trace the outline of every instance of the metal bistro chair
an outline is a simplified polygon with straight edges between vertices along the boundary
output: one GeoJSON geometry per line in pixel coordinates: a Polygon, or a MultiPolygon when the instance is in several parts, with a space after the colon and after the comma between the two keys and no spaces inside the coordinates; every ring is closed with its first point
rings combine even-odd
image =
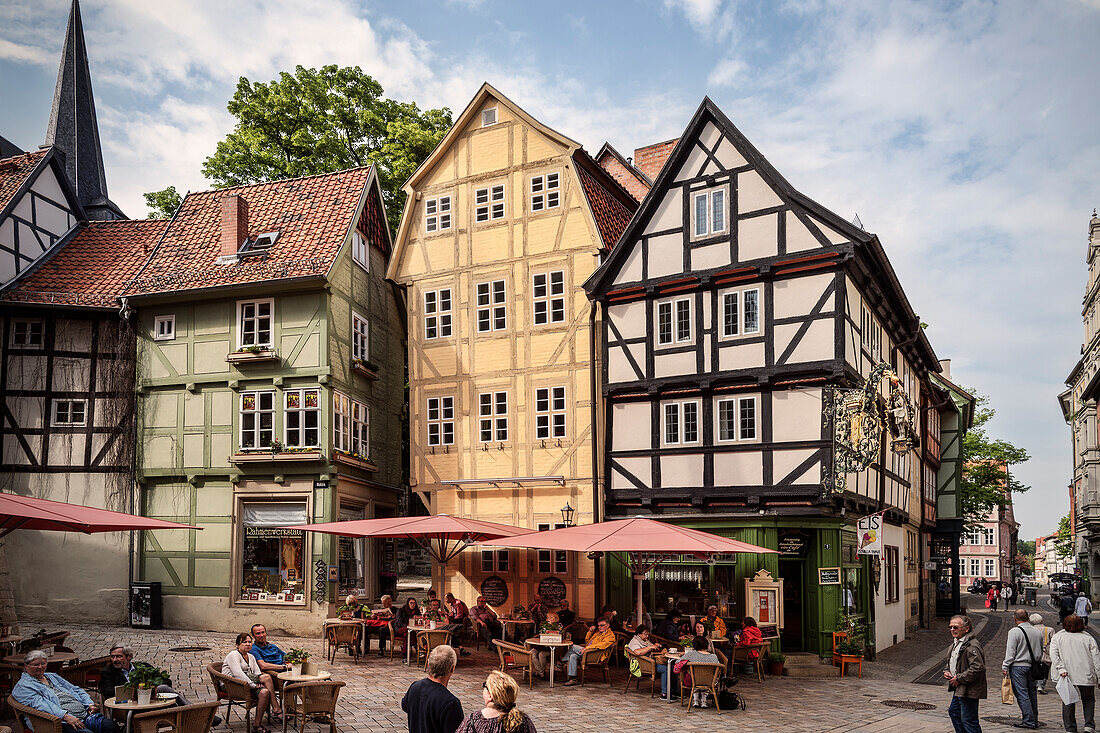
{"type": "Polygon", "coordinates": [[[624,688],[624,694],[629,690],[629,686],[632,679],[636,682],[636,689],[640,690],[640,685],[643,679],[647,677],[650,679],[650,696],[653,697],[656,683],[656,661],[650,657],[638,655],[633,652],[629,647],[624,649],[624,654],[628,663],[628,674],[626,684],[624,688]],[[636,677],[630,673],[630,661],[637,661],[639,667],[640,675],[636,677]]]}
{"type": "Polygon", "coordinates": [[[131,722],[131,733],[206,733],[211,730],[219,703],[214,701],[149,711],[135,714],[131,722]]]}
{"type": "Polygon", "coordinates": [[[452,631],[441,629],[430,629],[428,630],[419,630],[416,635],[415,641],[416,647],[417,665],[420,666],[420,660],[422,654],[423,656],[425,669],[428,656],[433,649],[439,646],[451,644],[452,631]]]}
{"type": "Polygon", "coordinates": [[[514,670],[521,670],[529,685],[530,690],[533,686],[533,677],[532,672],[534,653],[532,649],[501,640],[494,639],[493,643],[496,647],[500,662],[499,669],[504,672],[510,672],[514,670]]]}
{"type": "Polygon", "coordinates": [[[257,705],[257,694],[249,684],[229,675],[222,673],[216,664],[209,664],[206,668],[217,696],[219,705],[223,700],[226,704],[225,722],[228,725],[233,708],[238,705],[242,708],[246,726],[246,733],[251,733],[251,721],[250,710],[257,705]]]}
{"type": "Polygon", "coordinates": [[[358,664],[360,653],[360,646],[363,628],[360,624],[332,624],[326,627],[326,637],[329,648],[329,662],[333,663],[337,651],[342,647],[346,648],[348,654],[354,658],[358,664]]]}
{"type": "Polygon", "coordinates": [[[303,733],[307,721],[311,716],[316,720],[318,716],[324,716],[330,726],[330,733],[336,733],[335,711],[340,689],[346,685],[343,681],[323,680],[287,684],[283,690],[283,733],[287,733],[289,717],[294,716],[300,719],[298,730],[303,733]]]}
{"type": "Polygon", "coordinates": [[[688,662],[681,670],[681,706],[688,705],[690,710],[690,699],[695,691],[707,692],[713,695],[715,708],[721,713],[718,701],[717,683],[724,668],[723,664],[692,662],[688,662]],[[690,688],[685,683],[686,676],[690,674],[691,678],[690,688]]]}
{"type": "Polygon", "coordinates": [[[28,722],[35,733],[62,733],[62,723],[60,718],[16,702],[10,694],[7,699],[7,703],[14,712],[18,723],[26,730],[28,722]]]}

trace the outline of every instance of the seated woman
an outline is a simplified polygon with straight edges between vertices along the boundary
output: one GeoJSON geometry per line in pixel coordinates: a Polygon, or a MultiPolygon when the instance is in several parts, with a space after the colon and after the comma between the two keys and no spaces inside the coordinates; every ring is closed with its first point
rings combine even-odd
{"type": "MultiPolygon", "coordinates": [[[[692,639],[692,648],[685,652],[675,667],[692,662],[699,663],[724,664],[715,653],[706,650],[713,646],[708,639],[698,635],[692,639]]],[[[693,695],[692,707],[708,707],[706,693],[696,691],[693,695]]],[[[690,674],[684,673],[683,685],[690,686],[691,682],[690,674]]]]}
{"type": "MultiPolygon", "coordinates": [[[[544,679],[548,679],[550,652],[547,647],[537,647],[532,659],[535,674],[544,679]]],[[[539,628],[539,633],[561,633],[564,641],[568,638],[568,634],[564,632],[563,625],[556,611],[547,611],[545,621],[539,628]]]]}
{"type": "Polygon", "coordinates": [[[346,597],[344,605],[348,607],[352,614],[352,618],[364,618],[364,607],[359,603],[358,598],[355,594],[350,594],[346,597]]]}
{"type": "Polygon", "coordinates": [[[678,642],[680,637],[680,628],[682,615],[680,611],[676,610],[672,610],[667,615],[660,625],[656,628],[654,633],[663,638],[673,642],[678,642]]]}
{"type": "Polygon", "coordinates": [[[408,628],[412,618],[422,615],[423,612],[414,597],[409,597],[404,605],[398,609],[396,617],[396,632],[402,646],[402,652],[406,653],[406,646],[408,638],[408,628]]]}
{"type": "Polygon", "coordinates": [[[84,690],[72,684],[56,674],[46,672],[48,658],[42,650],[33,650],[24,657],[24,671],[12,691],[12,697],[20,704],[60,718],[62,733],[75,733],[79,730],[91,733],[119,733],[119,726],[114,720],[98,712],[98,708],[84,690]]]}
{"type": "MultiPolygon", "coordinates": [[[[763,641],[762,633],[753,617],[746,616],[742,623],[743,627],[737,643],[738,646],[747,646],[762,643],[763,641]]],[[[749,657],[754,660],[760,657],[760,649],[753,649],[749,651],[749,657]]]]}
{"type": "MultiPolygon", "coordinates": [[[[643,624],[637,627],[635,634],[627,646],[635,655],[649,657],[662,649],[661,644],[652,641],[648,627],[643,624]]],[[[668,693],[666,687],[667,664],[655,664],[656,673],[658,678],[659,686],[662,692],[662,699],[667,699],[668,693]]]]}
{"type": "Polygon", "coordinates": [[[270,719],[272,723],[281,723],[281,711],[278,699],[275,694],[274,683],[271,674],[262,673],[256,659],[251,653],[253,639],[248,633],[240,633],[236,638],[236,648],[227,655],[223,662],[222,672],[250,685],[252,689],[257,691],[257,698],[255,720],[251,729],[257,733],[271,733],[262,725],[263,717],[270,707],[270,719]]]}
{"type": "Polygon", "coordinates": [[[728,655],[715,646],[714,642],[709,638],[709,634],[704,624],[700,621],[696,621],[694,628],[694,637],[703,637],[707,644],[706,652],[716,655],[718,661],[724,665],[728,665],[728,655]]]}

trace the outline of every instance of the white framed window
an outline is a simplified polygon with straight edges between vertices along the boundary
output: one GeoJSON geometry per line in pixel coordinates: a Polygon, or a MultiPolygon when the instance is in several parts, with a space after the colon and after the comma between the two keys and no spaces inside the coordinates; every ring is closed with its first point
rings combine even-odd
{"type": "Polygon", "coordinates": [[[657,346],[663,346],[691,342],[693,333],[692,314],[692,298],[676,298],[657,302],[657,346]]]}
{"type": "Polygon", "coordinates": [[[359,231],[355,230],[352,234],[352,252],[354,261],[369,272],[369,247],[367,241],[359,231]]]}
{"type": "Polygon", "coordinates": [[[692,194],[692,229],[693,239],[728,232],[727,197],[725,187],[701,191],[692,194]]]}
{"type": "Polygon", "coordinates": [[[369,356],[369,324],[367,320],[358,313],[354,311],[352,313],[352,353],[353,359],[368,360],[369,356]]]}
{"type": "Polygon", "coordinates": [[[995,530],[990,527],[983,527],[982,531],[983,533],[984,545],[991,546],[995,544],[995,530]]]}
{"type": "Polygon", "coordinates": [[[722,316],[722,338],[760,334],[761,330],[761,289],[756,287],[741,289],[720,291],[720,301],[722,316]]]}
{"type": "Polygon", "coordinates": [[[995,559],[985,559],[985,577],[996,577],[997,573],[996,572],[995,559]]]}
{"type": "Polygon", "coordinates": [[[284,424],[285,446],[290,447],[319,447],[320,411],[320,388],[291,389],[284,392],[284,424]]]}
{"type": "Polygon", "coordinates": [[[240,393],[240,449],[262,449],[270,447],[274,440],[274,391],[250,391],[240,393]]]}
{"type": "Polygon", "coordinates": [[[255,346],[260,347],[271,347],[273,343],[272,325],[273,319],[273,298],[238,302],[238,319],[239,347],[255,346]]]}
{"type": "Polygon", "coordinates": [[[334,446],[336,450],[352,454],[357,454],[365,458],[369,456],[369,407],[363,403],[352,399],[342,393],[334,392],[334,446]]]}
{"type": "Polygon", "coordinates": [[[82,399],[55,399],[52,403],[52,426],[81,427],[86,425],[87,401],[82,399]]]}
{"type": "Polygon", "coordinates": [[[481,549],[482,563],[482,571],[486,573],[503,572],[508,572],[510,565],[509,549],[481,549]]]}
{"type": "Polygon", "coordinates": [[[506,293],[504,280],[496,280],[490,282],[478,283],[476,287],[477,307],[476,311],[477,319],[477,332],[482,333],[505,329],[507,324],[506,309],[506,293]]]}
{"type": "Polygon", "coordinates": [[[545,325],[551,323],[560,323],[565,321],[565,294],[564,271],[558,270],[545,273],[537,273],[532,276],[532,294],[534,325],[545,325]]]}
{"type": "MultiPolygon", "coordinates": [[[[552,550],[540,549],[538,552],[538,571],[540,575],[553,574],[567,574],[568,570],[567,551],[561,550],[552,550]]],[[[541,523],[537,525],[538,531],[547,531],[551,529],[560,529],[565,527],[566,525],[560,523],[552,525],[548,523],[541,523]]]]}
{"type": "Polygon", "coordinates": [[[532,177],[529,182],[530,192],[530,212],[536,212],[558,207],[560,203],[560,174],[556,172],[532,177]]]}
{"type": "Polygon", "coordinates": [[[425,291],[424,296],[424,311],[425,317],[424,326],[425,339],[443,338],[452,336],[452,304],[450,287],[436,291],[425,291]]]}
{"type": "Polygon", "coordinates": [[[716,433],[718,442],[755,441],[758,437],[758,399],[757,395],[747,396],[742,396],[719,398],[715,400],[715,413],[716,433]]]}
{"type": "Polygon", "coordinates": [[[482,127],[492,126],[498,122],[498,110],[495,106],[482,111],[481,118],[482,127]]]}
{"type": "Polygon", "coordinates": [[[974,558],[970,558],[970,575],[973,577],[981,577],[981,563],[980,559],[974,558]]]}
{"type": "Polygon", "coordinates": [[[366,458],[370,456],[370,416],[369,407],[362,402],[351,401],[351,452],[366,458]]]}
{"type": "Polygon", "coordinates": [[[158,341],[175,340],[175,315],[165,315],[163,316],[156,316],[154,320],[154,340],[158,341]]]}
{"type": "Polygon", "coordinates": [[[475,190],[475,221],[479,223],[503,218],[505,214],[505,206],[504,199],[505,187],[502,183],[492,186],[475,190]]]}
{"type": "Polygon", "coordinates": [[[700,428],[699,424],[700,406],[700,400],[688,400],[662,403],[662,441],[664,445],[695,444],[700,443],[700,428]]]}
{"type": "Polygon", "coordinates": [[[428,446],[450,445],[454,444],[454,396],[442,396],[427,398],[427,420],[428,446]]]}
{"type": "Polygon", "coordinates": [[[506,391],[495,392],[483,393],[479,394],[479,442],[508,442],[508,396],[506,391]]]}
{"type": "Polygon", "coordinates": [[[451,206],[451,196],[447,195],[425,200],[425,231],[429,233],[448,230],[451,228],[452,219],[451,206]]]}
{"type": "Polygon", "coordinates": [[[539,388],[535,389],[536,439],[566,438],[566,388],[561,386],[539,388]]]}
{"type": "Polygon", "coordinates": [[[35,349],[42,348],[44,344],[44,321],[39,319],[12,319],[9,341],[11,347],[17,349],[35,349]]]}
{"type": "Polygon", "coordinates": [[[861,308],[861,342],[873,356],[877,356],[881,358],[883,338],[883,332],[882,328],[878,323],[870,309],[865,304],[861,308]]]}

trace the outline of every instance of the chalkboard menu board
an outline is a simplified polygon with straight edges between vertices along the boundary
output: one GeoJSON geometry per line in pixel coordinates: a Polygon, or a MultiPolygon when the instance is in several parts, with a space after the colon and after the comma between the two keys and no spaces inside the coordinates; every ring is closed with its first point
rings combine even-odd
{"type": "Polygon", "coordinates": [[[841,581],[841,569],[836,567],[832,568],[820,568],[818,569],[820,585],[840,585],[841,581]]]}
{"type": "Polygon", "coordinates": [[[797,529],[780,529],[778,533],[778,550],[781,555],[790,556],[805,557],[807,553],[809,538],[809,534],[797,529]]]}
{"type": "Polygon", "coordinates": [[[485,597],[487,604],[494,607],[498,607],[502,606],[506,603],[509,596],[507,584],[505,580],[499,576],[494,575],[483,580],[480,587],[481,595],[485,597]]]}
{"type": "Polygon", "coordinates": [[[540,580],[538,587],[538,592],[541,597],[543,605],[551,608],[559,606],[561,601],[566,598],[566,586],[563,581],[553,575],[540,580]]]}

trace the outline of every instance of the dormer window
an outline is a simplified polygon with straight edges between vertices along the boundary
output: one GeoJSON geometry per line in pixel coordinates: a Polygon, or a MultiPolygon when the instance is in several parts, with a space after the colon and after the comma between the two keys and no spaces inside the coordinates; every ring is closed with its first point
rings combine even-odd
{"type": "Polygon", "coordinates": [[[498,123],[497,108],[493,107],[482,111],[481,117],[482,127],[487,127],[498,123]]]}
{"type": "Polygon", "coordinates": [[[273,246],[279,235],[278,231],[259,234],[254,237],[247,238],[242,244],[238,254],[242,256],[254,255],[268,252],[273,246]]]}

